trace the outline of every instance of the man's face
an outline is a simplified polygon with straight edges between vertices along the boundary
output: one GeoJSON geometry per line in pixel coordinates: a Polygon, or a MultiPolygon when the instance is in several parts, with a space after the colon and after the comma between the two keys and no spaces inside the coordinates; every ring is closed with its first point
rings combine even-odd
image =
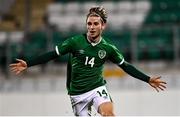
{"type": "MultiPolygon", "coordinates": [[[[87,24],[86,22],[88,34],[89,37],[92,37],[90,38],[95,40],[96,38],[100,36],[105,27],[105,26],[104,22],[103,24],[100,17],[96,16],[89,16],[87,19],[87,24]]],[[[92,40],[90,40],[92,41],[94,41],[92,40]]]]}

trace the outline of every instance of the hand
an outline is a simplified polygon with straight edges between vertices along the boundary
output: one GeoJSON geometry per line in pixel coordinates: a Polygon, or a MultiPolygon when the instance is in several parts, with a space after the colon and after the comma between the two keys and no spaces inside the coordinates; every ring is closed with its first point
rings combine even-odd
{"type": "Polygon", "coordinates": [[[160,76],[158,77],[154,77],[150,78],[149,83],[152,87],[156,89],[157,92],[159,92],[159,89],[163,91],[165,90],[163,89],[167,89],[166,88],[165,84],[168,84],[160,79],[162,77],[160,76]]]}
{"type": "Polygon", "coordinates": [[[24,60],[20,59],[16,59],[17,63],[10,64],[10,68],[12,72],[13,72],[17,75],[24,71],[26,68],[27,70],[27,64],[24,60]]]}

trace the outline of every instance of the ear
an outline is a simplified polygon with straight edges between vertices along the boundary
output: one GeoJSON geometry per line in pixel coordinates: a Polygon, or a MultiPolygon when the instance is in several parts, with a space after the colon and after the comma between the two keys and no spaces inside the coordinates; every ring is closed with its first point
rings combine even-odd
{"type": "Polygon", "coordinates": [[[102,29],[103,31],[106,27],[106,23],[102,23],[102,29]]]}

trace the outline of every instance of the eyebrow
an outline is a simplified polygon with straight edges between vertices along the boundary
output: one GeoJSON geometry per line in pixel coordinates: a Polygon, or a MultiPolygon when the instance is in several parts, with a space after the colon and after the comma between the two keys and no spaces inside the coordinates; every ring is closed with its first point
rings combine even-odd
{"type": "Polygon", "coordinates": [[[100,24],[100,22],[87,22],[87,24],[100,24]]]}

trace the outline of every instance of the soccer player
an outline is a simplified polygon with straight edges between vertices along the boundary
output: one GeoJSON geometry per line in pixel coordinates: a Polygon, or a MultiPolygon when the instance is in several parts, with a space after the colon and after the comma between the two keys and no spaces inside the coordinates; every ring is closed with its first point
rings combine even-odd
{"type": "Polygon", "coordinates": [[[109,60],[116,64],[126,72],[130,75],[134,77],[147,83],[154,88],[159,92],[159,90],[163,90],[167,87],[165,86],[166,82],[162,81],[159,76],[153,77],[148,76],[137,69],[132,65],[125,60],[119,50],[104,37],[102,37],[102,33],[106,26],[107,18],[107,13],[103,7],[91,7],[87,16],[86,22],[87,30],[87,34],[77,35],[67,39],[61,44],[55,46],[55,50],[41,55],[33,59],[24,60],[20,59],[17,59],[17,63],[14,63],[10,65],[12,71],[18,74],[27,69],[28,67],[44,63],[63,55],[69,53],[71,54],[70,60],[68,65],[68,69],[67,90],[71,100],[73,111],[76,116],[88,116],[90,107],[93,105],[99,114],[103,116],[114,116],[113,107],[113,103],[105,85],[106,83],[102,76],[103,66],[106,60],[109,60]]]}

